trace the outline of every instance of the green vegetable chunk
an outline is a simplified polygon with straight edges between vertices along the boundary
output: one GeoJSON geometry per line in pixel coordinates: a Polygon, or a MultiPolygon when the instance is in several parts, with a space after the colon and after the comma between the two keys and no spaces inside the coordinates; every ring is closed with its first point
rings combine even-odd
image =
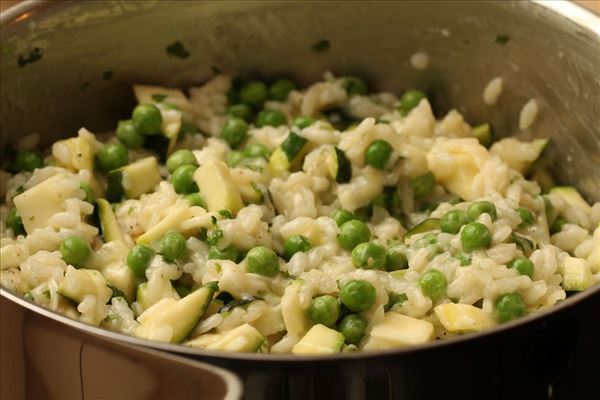
{"type": "Polygon", "coordinates": [[[30,172],[38,168],[43,167],[43,161],[41,157],[37,152],[29,150],[22,150],[17,153],[14,164],[15,169],[20,172],[28,171],[30,172]]]}
{"type": "Polygon", "coordinates": [[[232,116],[233,117],[242,119],[248,123],[252,116],[252,110],[247,104],[239,103],[240,104],[235,104],[229,107],[227,111],[228,115],[232,116]]]}
{"type": "Polygon", "coordinates": [[[128,152],[125,146],[120,143],[108,143],[110,144],[105,144],[97,154],[96,157],[97,161],[97,165],[100,170],[106,172],[125,166],[128,162],[128,152]]]}
{"type": "Polygon", "coordinates": [[[434,191],[435,185],[435,179],[434,175],[430,172],[429,172],[413,179],[410,183],[415,198],[419,200],[425,198],[434,191]]]}
{"type": "Polygon", "coordinates": [[[375,168],[380,169],[384,169],[390,158],[391,154],[393,150],[392,146],[385,140],[375,140],[369,144],[365,152],[365,162],[375,168]]]}
{"type": "Polygon", "coordinates": [[[92,205],[95,201],[95,196],[91,187],[87,182],[81,180],[80,185],[80,189],[84,191],[85,192],[85,196],[84,200],[92,205]]]}
{"type": "Polygon", "coordinates": [[[358,345],[360,341],[364,335],[368,324],[367,320],[357,314],[349,314],[342,319],[339,324],[339,331],[344,335],[346,344],[351,344],[358,345]]]}
{"type": "Polygon", "coordinates": [[[534,265],[532,261],[528,259],[524,258],[518,258],[511,261],[507,267],[515,269],[522,275],[526,275],[533,279],[534,269],[534,265]]]}
{"type": "Polygon", "coordinates": [[[353,249],[351,254],[352,262],[357,268],[368,269],[375,269],[384,270],[386,265],[386,252],[384,248],[372,242],[360,243],[353,249]]]}
{"type": "Polygon", "coordinates": [[[228,120],[223,127],[220,134],[221,138],[227,142],[231,148],[236,148],[245,140],[247,136],[248,126],[246,122],[242,119],[233,117],[228,120]]]}
{"type": "Polygon", "coordinates": [[[261,108],[263,104],[266,100],[268,96],[268,90],[266,86],[263,82],[257,81],[252,81],[245,84],[239,91],[239,95],[241,102],[255,109],[261,108]]]}
{"type": "Polygon", "coordinates": [[[448,284],[446,277],[443,273],[435,269],[430,269],[421,276],[418,283],[421,290],[426,296],[430,297],[434,301],[438,300],[445,294],[448,284]]]}
{"type": "Polygon", "coordinates": [[[148,246],[142,245],[135,245],[129,252],[127,256],[127,265],[134,275],[140,278],[145,278],[145,274],[146,270],[150,264],[155,254],[154,250],[148,246]]]}
{"type": "Polygon", "coordinates": [[[483,146],[488,147],[492,144],[493,140],[493,135],[491,127],[489,123],[485,123],[483,124],[472,128],[472,135],[478,139],[479,143],[483,146]]]}
{"type": "Polygon", "coordinates": [[[279,260],[277,254],[272,250],[263,246],[258,246],[251,249],[246,255],[248,272],[269,277],[275,276],[279,270],[279,260]]]}
{"type": "Polygon", "coordinates": [[[478,201],[471,204],[468,208],[467,213],[468,217],[475,221],[481,214],[485,213],[489,214],[492,220],[495,220],[497,217],[496,208],[494,204],[488,201],[478,201]]]}
{"type": "Polygon", "coordinates": [[[369,241],[371,237],[371,233],[368,227],[364,222],[357,220],[351,220],[347,222],[340,226],[338,236],[337,236],[339,244],[344,248],[348,250],[354,249],[358,244],[369,241]]]}
{"type": "Polygon", "coordinates": [[[440,227],[442,232],[455,234],[459,232],[461,227],[466,224],[470,222],[470,219],[466,213],[462,211],[458,210],[452,210],[443,215],[440,221],[440,227]]]}
{"type": "Polygon", "coordinates": [[[208,259],[213,259],[230,260],[236,262],[239,256],[239,250],[233,246],[229,246],[222,250],[217,246],[212,246],[209,248],[208,259]]]}
{"type": "Polygon", "coordinates": [[[284,255],[286,260],[291,259],[294,254],[298,252],[305,252],[310,250],[313,246],[312,242],[307,237],[300,235],[295,235],[288,238],[284,243],[284,255]]]}
{"type": "Polygon", "coordinates": [[[566,219],[562,217],[558,217],[552,224],[550,227],[550,233],[553,234],[560,232],[565,224],[569,222],[566,219]]]}
{"type": "Polygon", "coordinates": [[[137,132],[143,135],[149,135],[160,134],[163,120],[160,110],[154,105],[150,104],[140,104],[135,107],[132,114],[132,120],[137,132]]]}
{"type": "Polygon", "coordinates": [[[183,257],[187,248],[186,243],[185,237],[179,233],[171,231],[166,233],[163,237],[160,242],[159,249],[159,254],[161,254],[165,260],[169,262],[173,262],[183,257]]]}
{"type": "Polygon", "coordinates": [[[292,123],[293,126],[299,128],[299,129],[303,129],[311,125],[316,122],[316,119],[312,117],[308,116],[302,116],[294,119],[292,123]]]}
{"type": "Polygon", "coordinates": [[[84,240],[76,236],[71,236],[62,240],[59,246],[59,250],[63,259],[66,263],[76,267],[83,267],[91,254],[91,249],[89,244],[84,240]]]}
{"type": "Polygon", "coordinates": [[[15,236],[21,235],[25,235],[26,233],[22,220],[15,206],[14,208],[13,206],[7,215],[6,220],[6,224],[12,231],[15,236]]]}
{"type": "Polygon", "coordinates": [[[489,230],[485,225],[477,222],[471,222],[464,227],[461,233],[461,240],[462,246],[464,251],[469,252],[482,248],[486,248],[490,245],[492,238],[491,232],[489,230]]]}
{"type": "Polygon", "coordinates": [[[343,86],[346,90],[349,96],[360,95],[364,95],[368,94],[368,87],[364,80],[360,78],[353,76],[350,76],[343,78],[343,86]]]}
{"type": "Polygon", "coordinates": [[[356,218],[353,213],[347,210],[343,209],[335,209],[332,214],[331,217],[336,223],[338,227],[351,220],[356,219],[356,218]]]}
{"type": "Polygon", "coordinates": [[[182,165],[176,169],[173,173],[171,177],[171,182],[173,186],[175,191],[180,194],[186,194],[198,192],[198,187],[196,182],[194,178],[194,173],[198,167],[194,165],[182,165]]]}
{"type": "Polygon", "coordinates": [[[329,327],[335,324],[340,315],[340,306],[337,299],[329,295],[323,295],[313,299],[308,310],[308,314],[313,323],[318,324],[322,324],[329,327]]]}
{"type": "Polygon", "coordinates": [[[204,197],[198,192],[196,193],[191,193],[185,196],[185,198],[189,203],[192,206],[197,206],[205,208],[207,207],[206,204],[204,197]]]}
{"type": "Polygon", "coordinates": [[[406,115],[414,108],[419,104],[422,99],[427,98],[424,92],[417,90],[407,90],[402,96],[400,100],[399,110],[402,115],[406,115]]]}
{"type": "Polygon", "coordinates": [[[256,120],[256,124],[258,127],[271,126],[277,127],[278,126],[285,125],[287,121],[285,116],[282,112],[275,110],[263,110],[259,112],[256,120]]]}
{"type": "Polygon", "coordinates": [[[172,173],[180,167],[186,165],[193,165],[197,166],[197,162],[195,157],[192,151],[186,149],[178,150],[171,154],[167,160],[166,165],[169,172],[172,173]]]}
{"type": "Polygon", "coordinates": [[[270,96],[273,100],[282,101],[280,102],[286,101],[290,92],[296,88],[296,85],[291,80],[287,79],[279,79],[270,86],[269,91],[270,96]]]}
{"type": "Polygon", "coordinates": [[[523,207],[518,207],[517,211],[522,221],[519,225],[519,227],[526,227],[532,225],[534,222],[534,217],[532,212],[528,209],[523,207]]]}
{"type": "Polygon", "coordinates": [[[374,286],[370,283],[364,280],[351,280],[343,285],[340,289],[340,301],[350,310],[356,312],[361,312],[367,310],[375,303],[376,297],[376,291],[374,286]]]}
{"type": "Polygon", "coordinates": [[[387,250],[386,255],[386,270],[389,271],[403,270],[408,268],[408,260],[404,250],[402,246],[396,245],[387,250]]]}
{"type": "Polygon", "coordinates": [[[523,300],[521,296],[517,293],[507,293],[498,297],[495,302],[495,308],[497,312],[499,321],[503,323],[517,318],[525,314],[525,305],[523,300]]]}
{"type": "Polygon", "coordinates": [[[131,149],[135,149],[141,147],[144,143],[144,136],[139,133],[136,128],[132,120],[123,120],[118,122],[116,131],[116,135],[120,142],[124,144],[127,148],[131,149]]]}
{"type": "Polygon", "coordinates": [[[458,260],[459,260],[461,266],[466,266],[471,265],[471,258],[467,253],[463,252],[459,252],[453,257],[458,260]]]}

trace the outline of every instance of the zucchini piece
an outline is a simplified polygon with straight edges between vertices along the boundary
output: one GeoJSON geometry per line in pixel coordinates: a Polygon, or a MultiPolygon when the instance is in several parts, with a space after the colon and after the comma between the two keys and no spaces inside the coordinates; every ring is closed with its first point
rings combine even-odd
{"type": "Polygon", "coordinates": [[[310,325],[307,317],[307,311],[302,306],[300,300],[300,291],[303,284],[303,280],[296,280],[287,287],[281,299],[281,311],[287,332],[291,335],[297,336],[306,331],[310,325]]]}
{"type": "Polygon", "coordinates": [[[434,328],[433,324],[427,321],[410,317],[394,312],[387,312],[384,317],[384,321],[374,326],[370,333],[370,337],[386,344],[392,347],[401,347],[422,344],[432,341],[435,337],[434,328]]]}
{"type": "Polygon", "coordinates": [[[291,352],[296,355],[309,355],[332,354],[340,352],[345,340],[345,338],[343,334],[321,324],[317,324],[310,329],[299,342],[294,345],[291,352]]]}
{"type": "Polygon", "coordinates": [[[487,148],[492,144],[493,140],[493,133],[491,127],[489,123],[486,123],[473,127],[471,132],[474,137],[478,140],[481,145],[487,148]]]}
{"type": "Polygon", "coordinates": [[[302,157],[308,149],[308,140],[299,135],[293,131],[291,131],[286,139],[283,141],[281,145],[274,150],[269,159],[269,166],[272,172],[276,175],[280,175],[286,171],[290,170],[293,167],[297,167],[302,157]]]}
{"type": "Polygon", "coordinates": [[[512,232],[510,238],[510,242],[515,243],[519,249],[521,249],[526,256],[529,257],[535,248],[535,246],[534,242],[514,232],[512,232]]]}
{"type": "Polygon", "coordinates": [[[413,235],[427,232],[440,229],[440,219],[435,218],[431,218],[424,221],[418,224],[412,228],[406,233],[405,238],[409,238],[413,235]]]}
{"type": "Polygon", "coordinates": [[[287,138],[284,140],[280,146],[283,151],[287,157],[287,159],[291,162],[299,155],[306,144],[307,144],[308,140],[304,137],[300,136],[293,131],[291,131],[287,138]]]}
{"type": "Polygon", "coordinates": [[[205,349],[212,350],[216,350],[234,352],[256,352],[260,350],[266,340],[264,336],[261,335],[259,331],[249,324],[246,323],[225,333],[219,335],[220,337],[215,341],[207,345],[205,349]]]}
{"type": "Polygon", "coordinates": [[[494,144],[490,149],[490,153],[499,157],[512,168],[524,174],[528,172],[532,166],[540,157],[544,151],[549,141],[548,139],[536,139],[531,142],[524,142],[512,137],[502,139],[494,144]]]}
{"type": "Polygon", "coordinates": [[[57,289],[57,293],[77,303],[81,302],[86,295],[95,295],[99,301],[107,302],[112,296],[112,291],[108,286],[105,278],[102,273],[96,270],[86,269],[76,269],[72,267],[68,267],[64,277],[59,284],[57,289]]]}
{"type": "MultiPolygon", "coordinates": [[[[136,302],[145,310],[149,308],[154,304],[148,299],[147,292],[147,282],[144,282],[137,286],[136,298],[136,302]]],[[[174,299],[176,300],[180,298],[177,292],[171,284],[160,297],[161,299],[166,298],[174,299]]]]}
{"type": "Polygon", "coordinates": [[[494,319],[479,308],[468,304],[448,303],[439,305],[434,308],[434,312],[445,329],[451,332],[474,332],[489,328],[495,324],[494,319]]]}
{"type": "Polygon", "coordinates": [[[563,278],[562,286],[565,291],[582,291],[592,286],[593,280],[590,269],[586,264],[585,260],[573,257],[566,257],[563,261],[561,268],[561,271],[563,278]]]}
{"type": "Polygon", "coordinates": [[[181,224],[192,216],[192,211],[188,205],[178,205],[169,211],[167,215],[155,225],[149,229],[143,234],[136,239],[136,244],[150,244],[162,238],[167,232],[172,231],[180,232],[182,229],[181,224]]]}
{"type": "Polygon", "coordinates": [[[352,177],[352,169],[351,164],[347,157],[343,151],[337,147],[328,148],[328,153],[326,157],[326,162],[330,176],[334,179],[339,183],[346,183],[350,181],[352,177]]]}
{"type": "Polygon", "coordinates": [[[76,171],[86,169],[93,172],[94,166],[94,149],[91,142],[82,137],[75,137],[68,139],[59,141],[54,143],[52,147],[52,153],[57,166],[59,166],[76,171]],[[63,157],[67,154],[69,155],[68,160],[63,157]]]}
{"type": "Polygon", "coordinates": [[[232,214],[236,214],[244,205],[239,192],[229,172],[227,165],[222,160],[211,159],[198,168],[194,174],[194,178],[199,188],[205,199],[209,211],[217,212],[224,209],[229,210],[232,214]]]}
{"type": "Polygon", "coordinates": [[[119,226],[115,215],[109,202],[105,199],[98,199],[97,202],[98,208],[98,212],[100,223],[101,230],[105,243],[114,241],[118,241],[125,244],[125,240],[122,232],[119,226]]]}
{"type": "Polygon", "coordinates": [[[161,180],[157,162],[155,157],[149,157],[139,160],[122,168],[115,170],[109,172],[107,176],[107,197],[111,202],[119,201],[124,197],[130,199],[139,198],[141,195],[152,191],[161,180]]]}
{"type": "Polygon", "coordinates": [[[550,193],[558,194],[570,205],[580,208],[586,211],[590,211],[591,207],[583,198],[579,192],[573,187],[563,186],[561,187],[555,187],[550,190],[550,193]]]}
{"type": "Polygon", "coordinates": [[[156,303],[142,313],[138,318],[140,325],[135,331],[135,336],[145,339],[162,341],[174,343],[182,342],[194,328],[206,310],[213,296],[215,290],[213,285],[205,285],[180,300],[175,300],[171,298],[165,298],[156,303]]]}

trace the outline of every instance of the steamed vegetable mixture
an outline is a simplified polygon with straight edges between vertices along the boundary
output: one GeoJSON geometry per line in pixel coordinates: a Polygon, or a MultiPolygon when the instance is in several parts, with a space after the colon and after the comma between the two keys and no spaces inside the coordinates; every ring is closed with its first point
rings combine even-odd
{"type": "Polygon", "coordinates": [[[339,78],[327,73],[324,79],[302,90],[288,78],[271,82],[234,80],[222,74],[186,93],[176,88],[134,85],[137,104],[128,119],[117,122],[115,134],[99,135],[82,128],[77,136],[55,142],[46,152],[36,150],[38,136],[29,135],[16,144],[15,156],[1,171],[1,285],[36,303],[83,322],[142,338],[213,350],[244,352],[316,354],[387,349],[420,344],[490,328],[563,301],[569,292],[583,291],[600,280],[600,203],[588,204],[575,188],[554,186],[545,166],[547,139],[494,138],[490,124],[471,126],[456,109],[436,121],[425,93],[412,89],[401,94],[373,93],[361,78],[349,76],[339,78]]]}

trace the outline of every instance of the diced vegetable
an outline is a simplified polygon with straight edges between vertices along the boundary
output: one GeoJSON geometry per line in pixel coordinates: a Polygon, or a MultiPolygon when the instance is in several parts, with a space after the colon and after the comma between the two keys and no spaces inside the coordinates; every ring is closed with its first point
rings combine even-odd
{"type": "Polygon", "coordinates": [[[352,168],[350,162],[343,151],[336,147],[332,147],[327,149],[326,164],[327,162],[328,171],[331,177],[339,183],[346,183],[350,181],[352,177],[352,168]]]}
{"type": "Polygon", "coordinates": [[[591,210],[590,205],[586,202],[578,191],[573,187],[564,186],[560,187],[555,187],[550,190],[550,193],[558,194],[569,204],[587,211],[591,210]]]}
{"type": "Polygon", "coordinates": [[[99,199],[97,200],[100,225],[102,234],[105,242],[117,241],[125,243],[125,238],[124,240],[123,234],[119,226],[115,215],[110,204],[107,200],[103,199],[99,199]]]}
{"type": "Polygon", "coordinates": [[[212,350],[216,350],[236,352],[258,352],[266,340],[265,337],[261,335],[259,331],[249,324],[246,323],[220,335],[214,342],[207,345],[205,349],[212,350]]]}
{"type": "Polygon", "coordinates": [[[209,211],[217,211],[226,209],[235,214],[243,207],[243,203],[241,199],[240,194],[233,181],[226,164],[219,160],[212,159],[200,166],[196,171],[194,177],[199,188],[205,199],[209,211]]]}
{"type": "Polygon", "coordinates": [[[427,321],[421,320],[393,312],[389,312],[385,314],[384,321],[374,326],[371,331],[370,335],[370,339],[364,346],[365,350],[387,349],[391,348],[422,344],[432,341],[435,336],[433,324],[427,321]]]}
{"type": "Polygon", "coordinates": [[[406,233],[405,238],[411,237],[412,235],[424,233],[440,229],[440,219],[431,218],[424,221],[418,224],[412,228],[406,233]]]}
{"type": "Polygon", "coordinates": [[[331,354],[336,353],[340,351],[345,339],[343,334],[318,323],[312,327],[306,334],[292,349],[292,353],[298,355],[308,355],[331,354]]]}
{"type": "Polygon", "coordinates": [[[475,332],[492,327],[495,323],[494,319],[479,308],[468,304],[452,303],[447,303],[435,306],[434,311],[444,328],[450,332],[475,332]]]}
{"type": "Polygon", "coordinates": [[[582,291],[593,285],[593,281],[590,269],[586,264],[585,260],[573,257],[566,257],[563,261],[560,271],[563,277],[562,287],[567,291],[582,291]]]}
{"type": "Polygon", "coordinates": [[[141,195],[152,191],[161,180],[156,159],[155,157],[148,157],[116,170],[110,171],[107,177],[107,196],[110,201],[120,201],[123,196],[130,199],[135,198],[139,198],[141,195]]]}

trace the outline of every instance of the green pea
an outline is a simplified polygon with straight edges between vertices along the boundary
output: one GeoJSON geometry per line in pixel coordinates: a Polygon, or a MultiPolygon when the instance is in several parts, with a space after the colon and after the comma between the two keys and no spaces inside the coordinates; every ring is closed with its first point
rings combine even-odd
{"type": "Polygon", "coordinates": [[[337,236],[339,244],[344,248],[348,250],[354,249],[358,244],[369,241],[371,237],[371,233],[368,227],[364,222],[357,220],[351,220],[346,222],[340,226],[338,236],[337,236]]]}
{"type": "Polygon", "coordinates": [[[279,79],[271,85],[269,89],[269,93],[271,98],[275,100],[283,102],[287,100],[289,93],[297,87],[291,80],[287,79],[279,79]]]}
{"type": "Polygon", "coordinates": [[[408,90],[401,97],[399,106],[399,110],[402,115],[406,115],[414,108],[420,103],[420,101],[426,97],[425,93],[421,91],[417,90],[408,90]]]}
{"type": "Polygon", "coordinates": [[[76,236],[71,236],[62,240],[59,246],[59,250],[63,259],[66,263],[75,267],[79,267],[84,266],[91,254],[91,249],[89,244],[84,240],[76,236]]]}
{"type": "Polygon", "coordinates": [[[303,129],[311,125],[316,122],[316,119],[312,117],[308,116],[300,116],[302,117],[298,117],[293,120],[292,125],[300,129],[303,129]]]}
{"type": "Polygon", "coordinates": [[[244,149],[243,156],[250,158],[261,158],[268,159],[271,153],[271,151],[265,146],[259,143],[254,143],[249,145],[244,149]]]}
{"type": "Polygon", "coordinates": [[[144,136],[139,133],[136,128],[132,120],[123,120],[118,122],[116,131],[116,135],[120,142],[124,144],[127,148],[132,149],[141,147],[144,143],[144,136]]]}
{"type": "Polygon", "coordinates": [[[43,161],[41,156],[37,152],[29,150],[23,150],[18,152],[16,156],[14,165],[16,170],[20,172],[27,171],[31,172],[38,168],[43,167],[43,161]]]}
{"type": "Polygon", "coordinates": [[[392,146],[388,142],[384,140],[375,140],[369,144],[365,152],[365,162],[375,168],[380,169],[384,169],[389,160],[393,150],[392,146]]]}
{"type": "Polygon", "coordinates": [[[239,103],[240,104],[235,104],[229,107],[227,111],[228,115],[232,116],[233,117],[242,119],[247,122],[251,120],[252,114],[252,110],[247,104],[239,103]]]}
{"type": "Polygon", "coordinates": [[[85,192],[85,196],[84,200],[92,205],[95,201],[95,196],[91,187],[87,182],[81,180],[80,185],[80,189],[84,191],[85,192]]]}
{"type": "Polygon", "coordinates": [[[459,260],[461,266],[466,266],[471,265],[471,258],[467,253],[463,252],[459,252],[453,257],[458,260],[459,260]]]}
{"type": "Polygon", "coordinates": [[[343,79],[343,86],[348,94],[349,96],[360,95],[364,95],[368,94],[368,87],[364,80],[360,78],[353,76],[348,76],[343,79]]]}
{"type": "Polygon", "coordinates": [[[562,217],[558,217],[552,224],[550,227],[550,233],[553,234],[560,232],[565,224],[569,222],[566,219],[562,217]]]}
{"type": "Polygon", "coordinates": [[[375,303],[376,297],[376,291],[374,286],[370,283],[364,280],[351,280],[343,285],[340,289],[340,301],[350,310],[356,312],[361,312],[367,310],[375,303]]]}
{"type": "Polygon", "coordinates": [[[499,321],[502,323],[515,319],[525,314],[525,304],[521,296],[517,293],[507,293],[498,297],[495,302],[495,308],[497,312],[499,321]]]}
{"type": "Polygon", "coordinates": [[[184,198],[189,202],[190,206],[197,206],[205,208],[207,208],[207,206],[204,198],[202,194],[198,192],[194,193],[191,193],[185,196],[184,198]]]}
{"type": "Polygon", "coordinates": [[[253,248],[248,252],[246,257],[247,261],[248,272],[269,277],[276,275],[279,270],[279,260],[277,254],[272,250],[263,246],[258,246],[253,248]]]}
{"type": "Polygon", "coordinates": [[[522,221],[519,225],[519,227],[524,227],[532,225],[534,221],[534,217],[532,213],[529,209],[522,207],[518,207],[517,211],[522,221]]]}
{"type": "Polygon", "coordinates": [[[464,251],[469,252],[482,248],[486,248],[490,245],[492,238],[491,232],[489,230],[485,225],[477,222],[471,222],[465,226],[461,232],[461,240],[462,246],[464,251]]]}
{"type": "Polygon", "coordinates": [[[368,324],[367,320],[357,314],[349,314],[342,319],[339,324],[339,331],[344,335],[346,344],[351,344],[358,345],[360,341],[364,335],[368,324]]]}
{"type": "Polygon", "coordinates": [[[466,213],[462,211],[458,210],[452,210],[443,215],[440,221],[440,228],[442,232],[448,233],[455,234],[459,232],[461,227],[471,221],[466,213]]]}
{"type": "Polygon", "coordinates": [[[137,132],[143,135],[152,135],[160,133],[163,120],[160,110],[154,105],[150,104],[140,104],[135,107],[132,114],[132,120],[137,132]]]}
{"type": "Polygon", "coordinates": [[[15,236],[21,235],[25,235],[25,231],[23,223],[21,218],[15,206],[14,208],[13,206],[7,215],[6,220],[6,224],[12,231],[15,236]]]}
{"type": "Polygon", "coordinates": [[[251,107],[257,109],[261,108],[268,96],[268,90],[266,86],[263,82],[257,81],[252,81],[247,83],[240,89],[239,94],[241,102],[246,104],[251,107]]]}
{"type": "Polygon", "coordinates": [[[508,266],[510,268],[516,269],[521,275],[525,275],[533,279],[534,269],[534,265],[532,261],[528,259],[524,258],[518,258],[511,261],[508,266]]]}
{"type": "Polygon", "coordinates": [[[142,245],[135,245],[129,252],[127,256],[127,265],[134,275],[140,278],[144,278],[146,270],[150,264],[155,254],[154,250],[148,246],[142,245]]]}
{"type": "Polygon", "coordinates": [[[256,120],[256,124],[258,127],[271,126],[277,127],[286,124],[286,119],[285,115],[281,112],[276,110],[263,110],[259,112],[256,120]]]}
{"type": "Polygon", "coordinates": [[[167,262],[173,262],[178,259],[182,258],[185,253],[187,247],[185,237],[179,233],[171,231],[166,233],[161,240],[159,246],[159,252],[167,262]]]}
{"type": "Polygon", "coordinates": [[[217,247],[219,246],[210,246],[208,254],[208,259],[215,259],[228,260],[236,262],[238,258],[240,253],[238,249],[233,246],[229,246],[222,250],[217,247]]]}
{"type": "Polygon", "coordinates": [[[477,220],[480,215],[484,213],[489,214],[492,220],[495,220],[497,216],[496,209],[495,205],[488,201],[478,201],[473,203],[468,207],[467,214],[473,221],[477,220]]]}
{"type": "Polygon", "coordinates": [[[313,246],[312,242],[307,237],[300,235],[295,235],[288,238],[284,243],[284,256],[286,260],[292,259],[292,256],[298,252],[306,252],[310,250],[313,246]]]}
{"type": "Polygon", "coordinates": [[[340,306],[337,299],[329,295],[325,295],[314,298],[311,302],[308,312],[308,314],[313,323],[318,324],[322,324],[326,326],[332,326],[338,319],[340,315],[340,306]]]}
{"type": "Polygon", "coordinates": [[[419,176],[411,180],[410,185],[416,199],[422,199],[426,197],[434,191],[435,185],[435,179],[434,175],[430,172],[419,176]]]}
{"type": "Polygon", "coordinates": [[[356,219],[356,218],[353,213],[347,210],[343,209],[335,209],[332,214],[331,217],[336,223],[338,227],[349,221],[356,219]]]}
{"type": "Polygon", "coordinates": [[[357,268],[366,269],[375,269],[384,270],[386,265],[386,252],[384,248],[372,242],[360,243],[353,249],[351,254],[352,262],[357,268]]]}
{"type": "Polygon", "coordinates": [[[418,283],[420,288],[424,295],[429,297],[435,301],[439,299],[445,295],[448,284],[446,277],[443,273],[435,269],[430,269],[421,276],[418,283]]]}
{"type": "Polygon", "coordinates": [[[241,163],[244,159],[244,155],[242,151],[238,151],[234,150],[229,152],[226,155],[226,159],[228,166],[233,167],[234,167],[241,163]]]}
{"type": "Polygon", "coordinates": [[[128,152],[126,148],[120,143],[110,143],[104,145],[96,155],[97,165],[100,170],[106,172],[122,167],[128,163],[128,152]]]}
{"type": "Polygon", "coordinates": [[[231,148],[236,148],[245,140],[247,136],[248,126],[246,122],[242,119],[233,117],[229,119],[225,124],[222,129],[220,134],[221,138],[227,142],[231,148]]]}
{"type": "Polygon", "coordinates": [[[191,150],[186,149],[182,149],[176,151],[169,156],[166,162],[166,165],[169,172],[172,173],[180,167],[186,165],[192,165],[197,166],[197,161],[194,155],[191,150]]]}
{"type": "Polygon", "coordinates": [[[387,250],[386,255],[386,270],[389,271],[403,270],[408,268],[408,261],[407,256],[402,246],[396,245],[387,250]]]}
{"type": "Polygon", "coordinates": [[[194,165],[182,165],[176,169],[173,173],[171,177],[171,182],[173,186],[176,193],[182,194],[186,194],[198,192],[198,187],[194,179],[194,173],[198,167],[194,165]]]}

